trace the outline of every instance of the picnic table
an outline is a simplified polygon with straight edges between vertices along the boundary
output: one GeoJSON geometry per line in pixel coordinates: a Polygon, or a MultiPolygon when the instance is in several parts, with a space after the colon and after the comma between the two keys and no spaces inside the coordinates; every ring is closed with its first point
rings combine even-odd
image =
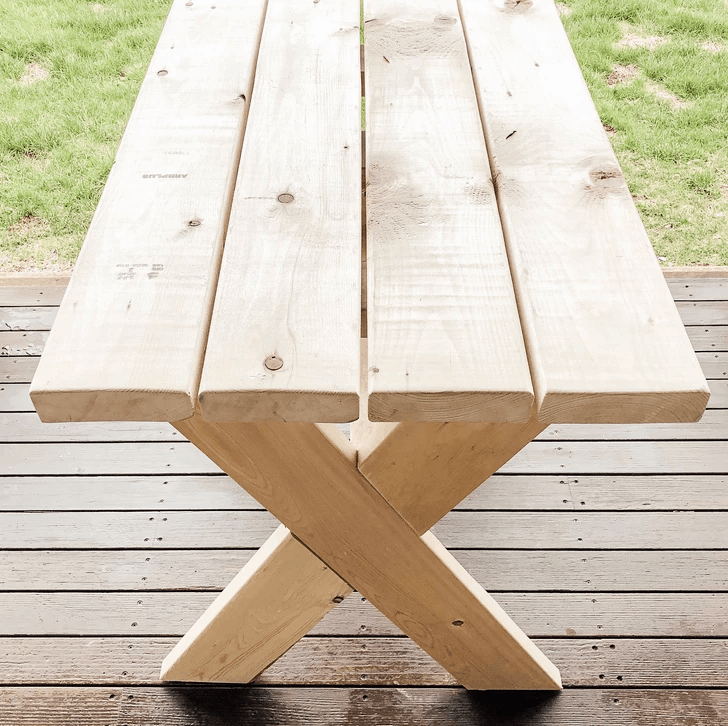
{"type": "Polygon", "coordinates": [[[278,658],[355,588],[465,686],[474,689],[559,689],[559,671],[428,530],[551,423],[689,422],[700,419],[710,393],[551,0],[365,0],[364,85],[360,80],[360,4],[355,0],[175,0],[144,82],[30,392],[42,421],[169,421],[283,523],[166,658],[161,671],[164,680],[246,682],[278,658]],[[359,103],[366,88],[366,133],[362,139],[359,103]],[[350,440],[335,424],[353,421],[350,440]]]}

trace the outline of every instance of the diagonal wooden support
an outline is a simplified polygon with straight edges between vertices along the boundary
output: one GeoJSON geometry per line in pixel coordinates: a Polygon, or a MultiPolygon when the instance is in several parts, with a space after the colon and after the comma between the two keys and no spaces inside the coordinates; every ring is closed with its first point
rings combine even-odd
{"type": "MultiPolygon", "coordinates": [[[[420,537],[352,465],[352,451],[345,452],[348,441],[336,430],[327,434],[314,424],[210,424],[198,416],[176,425],[192,441],[300,536],[301,540],[342,577],[358,588],[369,600],[468,688],[552,689],[561,687],[558,671],[430,533],[420,537]]],[[[215,639],[215,618],[206,613],[202,626],[193,628],[198,637],[184,638],[165,661],[162,674],[165,679],[246,681],[259,671],[262,658],[253,666],[227,652],[240,653],[239,644],[250,645],[236,634],[238,624],[215,639]],[[203,664],[198,658],[202,641],[222,647],[215,658],[203,664]]],[[[313,572],[322,564],[303,547],[297,551],[287,541],[281,551],[296,555],[300,564],[309,561],[313,572]]],[[[326,612],[341,595],[341,582],[333,581],[328,601],[320,608],[326,612]]],[[[226,596],[219,611],[233,614],[235,596],[226,596]]],[[[275,659],[301,635],[299,617],[297,636],[285,640],[275,659]]],[[[280,625],[279,613],[271,614],[271,621],[280,625]]],[[[286,581],[279,588],[291,588],[292,582],[286,581]]],[[[251,597],[240,589],[237,597],[251,597]]]]}

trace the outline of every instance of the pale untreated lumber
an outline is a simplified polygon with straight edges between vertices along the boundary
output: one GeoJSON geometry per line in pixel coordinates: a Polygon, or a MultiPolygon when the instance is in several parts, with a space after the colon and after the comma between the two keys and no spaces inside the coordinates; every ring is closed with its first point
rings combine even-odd
{"type": "Polygon", "coordinates": [[[369,416],[374,421],[526,421],[530,415],[533,393],[484,140],[456,0],[370,0],[364,4],[366,89],[367,259],[369,367],[369,416]]]}
{"type": "Polygon", "coordinates": [[[358,409],[360,314],[361,156],[361,120],[359,6],[350,0],[329,0],[319,3],[288,0],[269,3],[256,72],[256,83],[230,218],[200,386],[201,414],[210,421],[257,420],[328,422],[355,420],[358,409]]]}
{"type": "Polygon", "coordinates": [[[502,221],[534,385],[539,418],[545,422],[604,423],[687,422],[699,419],[709,398],[709,391],[618,164],[586,86],[552,0],[517,3],[492,0],[461,0],[460,7],[494,176],[502,221]]]}
{"type": "Polygon", "coordinates": [[[559,673],[488,594],[468,574],[429,532],[421,538],[354,467],[343,436],[336,430],[325,433],[313,424],[247,423],[207,423],[197,416],[174,425],[226,470],[228,474],[279,517],[284,524],[295,526],[295,535],[341,577],[356,588],[468,688],[559,689],[559,673]],[[286,487],[286,479],[295,472],[295,481],[286,487]]]}
{"type": "Polygon", "coordinates": [[[258,0],[213,4],[175,0],[139,95],[32,386],[31,395],[43,421],[130,420],[175,420],[192,414],[214,290],[251,91],[259,38],[266,2],[258,0]]]}
{"type": "Polygon", "coordinates": [[[293,632],[294,643],[311,630],[324,614],[351,593],[351,588],[324,564],[291,536],[289,530],[281,525],[216,599],[194,623],[163,661],[161,675],[162,680],[248,682],[289,649],[291,642],[274,636],[278,631],[293,632]]]}

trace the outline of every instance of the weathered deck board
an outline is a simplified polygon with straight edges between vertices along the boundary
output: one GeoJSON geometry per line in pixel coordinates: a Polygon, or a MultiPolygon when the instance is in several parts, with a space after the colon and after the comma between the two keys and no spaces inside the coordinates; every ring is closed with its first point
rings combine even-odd
{"type": "MultiPolygon", "coordinates": [[[[525,549],[728,549],[728,512],[494,512],[461,511],[449,513],[432,530],[447,548],[525,549]]],[[[223,517],[216,511],[140,511],[136,512],[0,512],[0,549],[83,548],[87,549],[159,547],[169,549],[260,547],[278,523],[267,511],[251,512],[229,511],[223,517]]]]}
{"type": "MultiPolygon", "coordinates": [[[[728,510],[728,489],[725,475],[707,475],[581,476],[496,474],[458,505],[454,510],[511,511],[655,511],[700,510],[715,511],[728,510]]],[[[261,506],[239,486],[226,476],[209,475],[195,476],[88,476],[0,477],[0,511],[11,512],[49,511],[220,510],[262,510],[261,506]]]]}
{"type": "MultiPolygon", "coordinates": [[[[728,571],[725,551],[675,550],[630,551],[558,550],[465,550],[450,548],[454,555],[490,591],[577,592],[728,592],[728,571]]],[[[0,551],[0,590],[7,591],[154,591],[221,591],[251,557],[255,550],[167,550],[149,549],[127,550],[56,550],[0,551]]]]}
{"type": "MultiPolygon", "coordinates": [[[[593,726],[682,726],[687,718],[714,725],[728,720],[728,681],[725,674],[728,523],[728,383],[723,373],[728,347],[728,326],[716,319],[727,297],[728,280],[669,280],[684,319],[696,315],[688,329],[712,388],[711,408],[696,426],[551,426],[519,461],[468,497],[436,530],[460,561],[528,631],[541,636],[537,644],[561,667],[567,690],[556,697],[468,693],[447,686],[447,676],[388,624],[372,607],[353,596],[333,612],[308,639],[264,676],[272,685],[241,688],[169,688],[89,684],[156,684],[161,661],[187,625],[242,567],[276,522],[226,476],[183,470],[185,442],[169,427],[157,424],[41,425],[32,410],[25,385],[38,360],[32,355],[0,357],[0,409],[15,412],[0,416],[0,626],[0,681],[21,687],[0,686],[0,712],[8,726],[34,726],[38,723],[101,725],[220,726],[245,721],[254,724],[395,724],[488,723],[497,726],[593,726]],[[11,448],[44,465],[42,475],[14,476],[5,465],[11,448]],[[154,474],[124,474],[121,467],[146,460],[154,474]],[[72,470],[97,466],[95,454],[108,454],[101,476],[72,470]],[[688,473],[707,464],[715,474],[688,473]],[[61,689],[32,685],[62,683],[61,689]]],[[[6,309],[38,306],[49,321],[60,288],[23,288],[6,309]]],[[[43,333],[43,325],[30,322],[4,339],[22,347],[24,333],[43,333]]],[[[8,305],[5,287],[0,286],[0,306],[8,305]]]]}
{"type": "Polygon", "coordinates": [[[558,694],[512,693],[507,692],[472,694],[457,688],[422,688],[412,689],[367,687],[337,688],[259,687],[255,688],[215,687],[12,687],[0,688],[0,710],[13,726],[35,726],[39,723],[52,723],[56,726],[97,726],[101,724],[192,726],[228,726],[235,723],[263,726],[279,726],[283,723],[299,726],[367,726],[386,723],[398,726],[440,726],[454,724],[487,724],[491,726],[551,726],[562,723],[572,726],[633,726],[637,724],[658,724],[662,726],[682,726],[704,717],[707,723],[715,723],[728,708],[728,692],[721,690],[588,689],[574,688],[558,694]]]}
{"type": "MultiPolygon", "coordinates": [[[[502,592],[495,595],[497,601],[530,637],[728,637],[728,593],[677,594],[673,593],[634,594],[516,593],[502,592]]],[[[166,592],[162,593],[0,593],[0,611],[7,613],[0,622],[0,636],[183,636],[215,599],[217,593],[166,592]]],[[[328,614],[311,632],[311,636],[403,636],[402,632],[355,592],[328,614]]]]}
{"type": "MultiPolygon", "coordinates": [[[[669,442],[665,441],[574,441],[570,442],[534,441],[499,470],[503,473],[544,474],[550,473],[573,474],[640,474],[663,473],[722,474],[728,472],[725,447],[720,441],[669,442]]],[[[51,474],[57,475],[134,474],[217,474],[221,470],[188,441],[159,443],[141,442],[131,445],[119,445],[111,443],[89,443],[67,444],[49,443],[3,444],[1,449],[5,474],[19,476],[51,474]]]]}
{"type": "MultiPolygon", "coordinates": [[[[666,687],[679,682],[684,687],[723,687],[725,683],[725,639],[620,639],[614,638],[586,639],[564,638],[560,639],[535,639],[535,643],[560,669],[565,687],[581,686],[602,687],[666,687]]],[[[122,685],[159,683],[159,663],[176,642],[174,637],[96,637],[30,637],[0,638],[0,652],[5,653],[4,667],[0,673],[0,685],[46,685],[57,684],[122,685]]],[[[451,676],[407,638],[332,638],[306,637],[254,681],[262,685],[290,685],[295,684],[353,686],[382,686],[394,683],[400,686],[455,685],[451,676]]]]}

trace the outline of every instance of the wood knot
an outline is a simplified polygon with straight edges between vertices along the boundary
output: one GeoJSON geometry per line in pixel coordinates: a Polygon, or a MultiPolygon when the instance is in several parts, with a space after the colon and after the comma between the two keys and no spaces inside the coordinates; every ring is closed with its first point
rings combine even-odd
{"type": "Polygon", "coordinates": [[[587,189],[593,192],[600,194],[618,192],[624,189],[623,175],[619,169],[609,168],[599,168],[589,172],[589,176],[591,184],[587,185],[587,189]]]}
{"type": "Polygon", "coordinates": [[[279,370],[283,365],[283,360],[278,356],[274,354],[267,357],[264,362],[265,367],[269,370],[274,371],[279,370]]]}
{"type": "Polygon", "coordinates": [[[157,73],[158,76],[166,76],[168,73],[168,71],[163,69],[161,71],[160,69],[157,73]]]}
{"type": "Polygon", "coordinates": [[[446,15],[438,15],[434,20],[435,26],[444,27],[455,25],[457,23],[457,19],[454,17],[446,15]]]}
{"type": "Polygon", "coordinates": [[[503,10],[511,12],[523,12],[529,9],[533,4],[532,0],[505,0],[504,6],[503,10]]]}
{"type": "Polygon", "coordinates": [[[344,599],[345,598],[341,596],[337,596],[333,598],[333,602],[337,604],[342,603],[344,599]]]}
{"type": "Polygon", "coordinates": [[[277,198],[280,203],[284,203],[285,204],[290,203],[294,200],[294,196],[292,194],[288,193],[281,193],[277,198]]]}
{"type": "Polygon", "coordinates": [[[201,221],[197,219],[193,219],[188,222],[188,226],[191,227],[197,227],[201,225],[201,221]]]}
{"type": "Polygon", "coordinates": [[[457,619],[459,620],[454,620],[452,623],[453,626],[457,627],[461,627],[464,623],[464,622],[465,621],[457,619]]]}

